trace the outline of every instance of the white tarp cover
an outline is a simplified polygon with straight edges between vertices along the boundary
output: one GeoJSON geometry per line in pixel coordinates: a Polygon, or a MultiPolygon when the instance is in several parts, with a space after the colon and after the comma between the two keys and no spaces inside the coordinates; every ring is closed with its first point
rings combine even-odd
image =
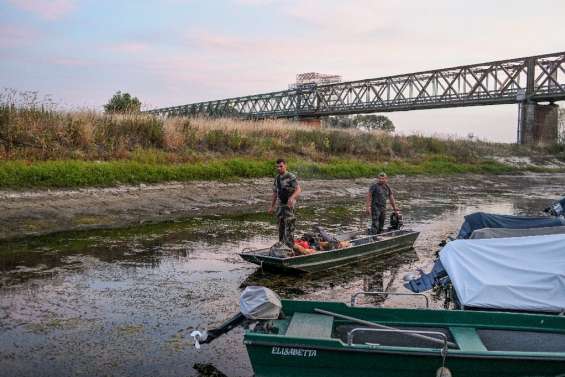
{"type": "Polygon", "coordinates": [[[470,307],[549,312],[562,312],[565,308],[565,235],[546,235],[542,236],[491,239],[457,240],[448,243],[440,252],[440,259],[452,282],[453,286],[462,305],[470,307]]]}
{"type": "Polygon", "coordinates": [[[516,237],[535,236],[540,235],[561,234],[565,234],[565,226],[556,226],[554,227],[535,228],[529,229],[519,229],[497,228],[486,228],[474,230],[469,239],[501,238],[516,237]]]}
{"type": "Polygon", "coordinates": [[[277,319],[280,313],[282,306],[279,296],[270,289],[260,286],[247,286],[240,296],[240,311],[247,319],[277,319]]]}

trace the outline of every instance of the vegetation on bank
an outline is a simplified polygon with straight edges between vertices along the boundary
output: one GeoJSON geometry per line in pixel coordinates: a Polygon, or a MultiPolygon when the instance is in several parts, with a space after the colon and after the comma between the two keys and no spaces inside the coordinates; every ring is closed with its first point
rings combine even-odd
{"type": "MultiPolygon", "coordinates": [[[[32,163],[20,161],[0,161],[0,188],[8,188],[113,186],[123,184],[155,183],[169,181],[214,180],[231,180],[241,178],[273,177],[274,171],[273,161],[267,160],[235,159],[231,159],[202,162],[168,164],[156,163],[144,163],[128,160],[98,162],[94,161],[37,161],[32,163]]],[[[354,178],[375,176],[379,171],[385,171],[390,175],[402,174],[406,175],[425,174],[438,175],[460,173],[510,173],[518,169],[492,161],[485,161],[478,163],[460,163],[440,157],[434,157],[418,163],[399,161],[394,161],[387,163],[376,163],[346,160],[336,160],[329,162],[311,162],[300,160],[289,160],[290,168],[302,178],[354,178]]]]}
{"type": "Polygon", "coordinates": [[[200,180],[222,180],[240,177],[264,177],[273,175],[273,160],[282,156],[290,160],[291,168],[303,177],[348,178],[371,176],[382,169],[393,174],[507,173],[516,169],[493,161],[489,156],[518,156],[549,155],[565,159],[565,148],[561,146],[533,147],[458,139],[441,139],[418,135],[403,136],[381,131],[369,131],[346,129],[318,129],[283,120],[244,121],[231,119],[187,118],[180,117],[164,119],[141,114],[102,114],[94,112],[65,112],[33,103],[23,104],[0,98],[0,187],[59,187],[102,186],[148,182],[200,180]]]}

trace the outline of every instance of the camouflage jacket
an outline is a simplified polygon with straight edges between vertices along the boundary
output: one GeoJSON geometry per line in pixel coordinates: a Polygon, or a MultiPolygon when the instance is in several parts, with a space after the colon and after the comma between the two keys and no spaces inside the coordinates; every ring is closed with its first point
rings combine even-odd
{"type": "Polygon", "coordinates": [[[378,183],[374,183],[370,186],[369,190],[371,194],[371,207],[376,208],[386,208],[387,198],[392,195],[392,191],[388,185],[388,184],[379,185],[378,183]]]}
{"type": "Polygon", "coordinates": [[[274,181],[273,186],[273,192],[277,194],[279,204],[286,205],[290,197],[296,190],[298,186],[298,182],[296,177],[293,173],[287,172],[283,175],[277,175],[274,181]]]}

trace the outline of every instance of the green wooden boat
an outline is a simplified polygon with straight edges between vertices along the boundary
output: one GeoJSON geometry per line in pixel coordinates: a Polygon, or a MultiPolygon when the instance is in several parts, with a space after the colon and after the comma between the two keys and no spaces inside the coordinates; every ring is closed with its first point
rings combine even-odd
{"type": "Polygon", "coordinates": [[[254,329],[246,332],[244,340],[256,377],[317,377],[348,376],[365,377],[436,376],[439,369],[443,376],[466,377],[476,376],[485,377],[524,377],[528,376],[549,377],[565,376],[565,316],[495,312],[474,312],[416,309],[360,308],[334,302],[293,301],[282,300],[284,319],[260,321],[254,329]]]}
{"type": "Polygon", "coordinates": [[[259,265],[265,269],[278,272],[315,272],[330,269],[357,262],[368,258],[411,249],[420,232],[410,230],[396,230],[373,236],[363,232],[353,232],[336,235],[337,240],[350,242],[351,246],[346,248],[318,252],[308,255],[281,258],[270,256],[268,248],[257,250],[245,251],[239,254],[246,261],[259,265]]]}

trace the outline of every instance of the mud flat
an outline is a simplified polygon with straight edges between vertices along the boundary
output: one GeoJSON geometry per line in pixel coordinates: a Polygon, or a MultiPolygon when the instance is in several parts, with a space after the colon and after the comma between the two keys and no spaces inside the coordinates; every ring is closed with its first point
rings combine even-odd
{"type": "MultiPolygon", "coordinates": [[[[47,234],[62,231],[124,227],[142,224],[186,219],[196,216],[258,212],[266,209],[269,203],[272,183],[271,179],[253,179],[227,183],[215,182],[176,183],[67,190],[25,191],[0,191],[0,240],[47,234]]],[[[497,192],[524,182],[542,186],[549,195],[558,196],[563,194],[564,173],[555,174],[491,175],[465,175],[442,177],[412,176],[408,177],[398,176],[391,179],[391,184],[400,196],[418,200],[410,194],[424,188],[436,191],[450,192],[473,191],[480,195],[486,192],[497,192]]],[[[301,182],[304,191],[301,202],[342,201],[363,196],[372,179],[342,180],[307,180],[301,182]]]]}

